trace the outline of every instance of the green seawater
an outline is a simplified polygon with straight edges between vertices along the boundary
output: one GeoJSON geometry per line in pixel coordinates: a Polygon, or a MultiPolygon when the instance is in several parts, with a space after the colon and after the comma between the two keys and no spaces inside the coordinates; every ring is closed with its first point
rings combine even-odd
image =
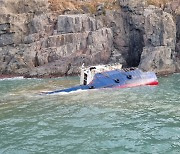
{"type": "Polygon", "coordinates": [[[40,91],[59,89],[72,86],[78,84],[80,78],[76,77],[53,79],[24,79],[0,80],[0,154],[62,154],[111,154],[180,154],[180,74],[173,75],[159,78],[160,85],[152,87],[147,86],[141,87],[122,89],[94,90],[77,92],[64,95],[53,95],[49,96],[39,95],[40,91]]]}

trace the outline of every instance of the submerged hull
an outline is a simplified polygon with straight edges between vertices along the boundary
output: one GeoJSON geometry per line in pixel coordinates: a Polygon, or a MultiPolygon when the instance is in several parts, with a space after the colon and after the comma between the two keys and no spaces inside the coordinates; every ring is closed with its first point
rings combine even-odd
{"type": "Polygon", "coordinates": [[[124,88],[140,86],[149,85],[158,85],[158,81],[156,76],[155,73],[151,72],[142,72],[141,70],[138,69],[134,70],[126,72],[122,70],[116,70],[99,73],[95,74],[94,78],[93,79],[89,84],[85,85],[81,85],[65,89],[61,90],[57,90],[45,93],[48,94],[50,94],[65,93],[63,92],[67,93],[80,90],[96,89],[109,88],[124,88]]]}

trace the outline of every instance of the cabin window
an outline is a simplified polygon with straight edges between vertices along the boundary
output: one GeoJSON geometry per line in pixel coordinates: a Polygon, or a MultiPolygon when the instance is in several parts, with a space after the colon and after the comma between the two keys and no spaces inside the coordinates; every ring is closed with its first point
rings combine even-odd
{"type": "Polygon", "coordinates": [[[87,85],[87,75],[88,74],[84,73],[84,83],[82,84],[87,85]]]}

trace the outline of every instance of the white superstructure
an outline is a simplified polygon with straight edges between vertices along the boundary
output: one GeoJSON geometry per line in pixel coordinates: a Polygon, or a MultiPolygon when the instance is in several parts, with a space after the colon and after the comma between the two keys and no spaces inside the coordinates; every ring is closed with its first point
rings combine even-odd
{"type": "Polygon", "coordinates": [[[86,85],[90,83],[93,79],[95,74],[98,73],[109,71],[118,69],[121,70],[122,68],[122,64],[113,64],[109,65],[101,65],[86,67],[84,67],[84,64],[81,68],[80,84],[82,85],[86,85]]]}

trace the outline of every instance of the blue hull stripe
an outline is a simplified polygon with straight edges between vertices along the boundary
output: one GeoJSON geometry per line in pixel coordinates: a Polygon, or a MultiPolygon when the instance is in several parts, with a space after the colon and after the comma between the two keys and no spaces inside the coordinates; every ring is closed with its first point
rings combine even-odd
{"type": "Polygon", "coordinates": [[[93,81],[90,84],[86,85],[82,85],[76,86],[69,88],[61,90],[57,90],[50,92],[44,93],[47,94],[53,94],[65,92],[71,92],[79,90],[95,89],[106,88],[110,88],[124,86],[130,84],[135,84],[139,82],[152,79],[152,81],[155,80],[153,81],[157,80],[155,73],[151,72],[142,72],[141,70],[137,69],[138,70],[128,71],[130,72],[125,72],[121,70],[116,70],[100,73],[95,74],[93,81]]]}

